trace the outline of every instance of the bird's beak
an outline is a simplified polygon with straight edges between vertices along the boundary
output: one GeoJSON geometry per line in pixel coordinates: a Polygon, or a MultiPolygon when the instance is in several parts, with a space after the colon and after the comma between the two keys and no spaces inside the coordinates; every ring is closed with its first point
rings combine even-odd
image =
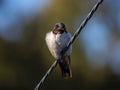
{"type": "Polygon", "coordinates": [[[64,28],[60,28],[62,27],[56,29],[63,30],[64,32],[64,28]]]}

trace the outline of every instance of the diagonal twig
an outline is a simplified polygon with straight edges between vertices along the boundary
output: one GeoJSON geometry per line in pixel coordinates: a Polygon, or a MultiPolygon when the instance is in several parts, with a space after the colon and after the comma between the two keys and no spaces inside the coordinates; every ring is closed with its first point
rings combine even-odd
{"type": "Polygon", "coordinates": [[[87,23],[95,12],[99,6],[103,1],[104,0],[98,0],[98,1],[94,6],[87,16],[82,23],[78,28],[70,40],[66,48],[64,50],[63,48],[62,54],[60,58],[56,60],[55,61],[48,70],[41,80],[37,85],[34,90],[40,90],[40,89],[47,78],[53,71],[56,67],[58,63],[66,52],[75,40],[78,36],[87,23]]]}

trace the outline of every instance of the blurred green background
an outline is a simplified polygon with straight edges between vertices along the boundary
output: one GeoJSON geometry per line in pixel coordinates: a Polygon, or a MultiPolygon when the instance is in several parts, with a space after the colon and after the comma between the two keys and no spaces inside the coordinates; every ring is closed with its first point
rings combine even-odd
{"type": "MultiPolygon", "coordinates": [[[[58,22],[64,22],[68,30],[72,35],[83,20],[97,1],[98,0],[0,0],[0,90],[33,90],[38,83],[51,65],[54,61],[54,59],[49,52],[45,42],[45,37],[46,33],[53,29],[54,24],[58,22]]],[[[71,57],[71,64],[73,75],[72,79],[65,80],[61,77],[61,73],[58,66],[54,71],[48,78],[44,84],[42,90],[84,90],[120,90],[120,14],[119,10],[120,6],[120,0],[104,0],[103,4],[101,5],[95,13],[92,18],[83,30],[73,45],[73,51],[71,57]]]]}

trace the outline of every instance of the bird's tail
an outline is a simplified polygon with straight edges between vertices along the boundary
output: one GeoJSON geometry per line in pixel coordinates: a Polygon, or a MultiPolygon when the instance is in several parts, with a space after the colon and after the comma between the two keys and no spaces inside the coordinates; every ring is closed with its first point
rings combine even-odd
{"type": "Polygon", "coordinates": [[[69,78],[73,77],[72,76],[72,73],[70,65],[70,56],[64,56],[63,58],[59,63],[59,65],[61,69],[62,73],[62,77],[66,79],[69,78]]]}

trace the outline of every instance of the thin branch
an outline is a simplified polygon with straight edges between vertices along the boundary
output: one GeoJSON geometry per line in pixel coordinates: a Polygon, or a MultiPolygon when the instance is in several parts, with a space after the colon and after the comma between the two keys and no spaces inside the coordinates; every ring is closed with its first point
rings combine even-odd
{"type": "Polygon", "coordinates": [[[34,90],[40,90],[40,89],[47,78],[53,71],[56,67],[58,63],[66,52],[72,44],[74,41],[78,36],[87,23],[95,12],[100,4],[104,1],[102,0],[98,0],[98,1],[94,6],[90,12],[87,16],[82,23],[78,28],[72,37],[67,46],[64,50],[63,48],[62,54],[60,58],[60,59],[55,60],[55,62],[54,62],[46,73],[41,80],[37,85],[34,90]]]}

